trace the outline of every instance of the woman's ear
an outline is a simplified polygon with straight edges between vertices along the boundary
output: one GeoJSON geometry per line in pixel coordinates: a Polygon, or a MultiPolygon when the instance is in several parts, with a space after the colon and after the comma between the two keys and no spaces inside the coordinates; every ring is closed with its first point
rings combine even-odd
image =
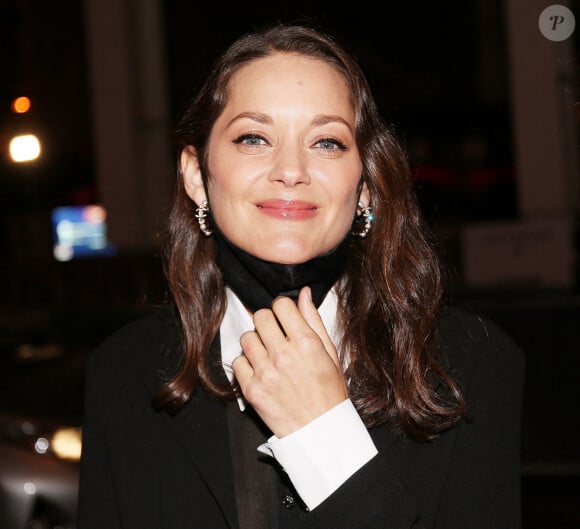
{"type": "Polygon", "coordinates": [[[365,207],[369,205],[370,205],[370,192],[366,183],[367,182],[363,182],[361,189],[361,191],[359,197],[359,202],[361,202],[365,207]]]}
{"type": "Polygon", "coordinates": [[[180,167],[183,178],[184,187],[187,194],[198,206],[204,201],[207,200],[197,154],[195,148],[191,146],[187,146],[182,150],[180,158],[180,167]]]}

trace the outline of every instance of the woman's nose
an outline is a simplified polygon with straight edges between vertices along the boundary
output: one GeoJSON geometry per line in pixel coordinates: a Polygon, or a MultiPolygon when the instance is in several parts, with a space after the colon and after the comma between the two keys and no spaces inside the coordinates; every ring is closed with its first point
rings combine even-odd
{"type": "Polygon", "coordinates": [[[307,155],[299,145],[289,145],[280,146],[275,154],[275,160],[268,178],[272,181],[278,181],[282,183],[287,187],[292,187],[301,184],[306,184],[310,183],[310,178],[307,163],[307,155]]]}

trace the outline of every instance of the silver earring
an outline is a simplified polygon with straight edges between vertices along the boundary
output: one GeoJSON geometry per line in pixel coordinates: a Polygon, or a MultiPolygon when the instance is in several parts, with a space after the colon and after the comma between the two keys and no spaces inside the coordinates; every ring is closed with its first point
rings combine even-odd
{"type": "Polygon", "coordinates": [[[366,206],[361,202],[358,203],[358,209],[360,210],[354,222],[358,225],[363,224],[363,225],[359,232],[353,229],[353,234],[358,237],[365,238],[369,232],[371,228],[372,223],[374,219],[374,215],[372,211],[372,207],[370,205],[366,206]]]}
{"type": "Polygon", "coordinates": [[[210,227],[208,222],[207,215],[209,211],[209,206],[207,200],[204,200],[196,209],[195,216],[198,222],[201,232],[207,237],[212,236],[212,231],[210,227]]]}

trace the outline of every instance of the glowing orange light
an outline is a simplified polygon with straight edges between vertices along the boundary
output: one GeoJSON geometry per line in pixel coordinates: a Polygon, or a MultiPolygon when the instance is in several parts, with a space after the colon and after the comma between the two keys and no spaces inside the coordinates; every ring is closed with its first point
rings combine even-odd
{"type": "Polygon", "coordinates": [[[29,98],[25,96],[20,96],[22,97],[18,97],[12,101],[11,109],[15,113],[21,114],[29,111],[31,106],[31,102],[29,98]]]}

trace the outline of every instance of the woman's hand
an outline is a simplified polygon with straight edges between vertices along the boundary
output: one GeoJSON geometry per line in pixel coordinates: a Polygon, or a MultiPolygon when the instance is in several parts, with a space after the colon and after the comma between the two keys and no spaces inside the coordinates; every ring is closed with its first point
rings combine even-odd
{"type": "Polygon", "coordinates": [[[347,388],[335,347],[330,339],[319,314],[312,301],[310,287],[304,287],[300,293],[297,306],[290,298],[282,297],[274,299],[272,310],[264,309],[254,312],[255,330],[243,334],[240,340],[244,355],[237,358],[232,365],[234,373],[244,396],[275,435],[280,438],[289,434],[310,422],[347,398],[347,388]]]}

